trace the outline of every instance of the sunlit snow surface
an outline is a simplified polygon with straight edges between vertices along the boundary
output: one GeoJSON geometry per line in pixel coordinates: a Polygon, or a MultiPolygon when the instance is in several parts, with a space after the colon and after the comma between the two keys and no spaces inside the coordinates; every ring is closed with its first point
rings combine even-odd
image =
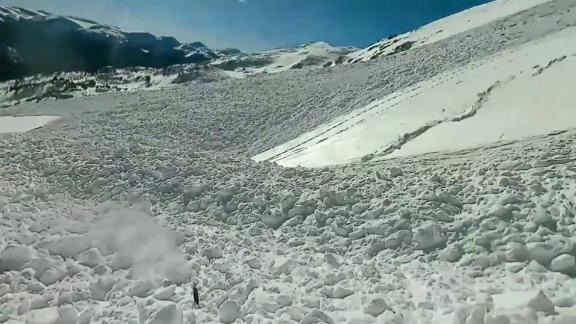
{"type": "Polygon", "coordinates": [[[576,112],[573,104],[576,100],[576,78],[572,77],[576,69],[576,43],[571,41],[576,38],[576,28],[570,28],[516,48],[504,51],[487,58],[439,75],[433,78],[389,95],[367,106],[351,112],[300,137],[254,157],[256,161],[269,160],[290,167],[296,166],[315,167],[351,162],[369,154],[374,154],[389,158],[441,151],[459,150],[500,141],[515,140],[528,136],[544,134],[551,131],[568,129],[576,126],[576,112]]]}
{"type": "Polygon", "coordinates": [[[0,116],[0,134],[17,133],[23,133],[35,129],[42,127],[57,120],[61,118],[57,116],[0,116]]]}

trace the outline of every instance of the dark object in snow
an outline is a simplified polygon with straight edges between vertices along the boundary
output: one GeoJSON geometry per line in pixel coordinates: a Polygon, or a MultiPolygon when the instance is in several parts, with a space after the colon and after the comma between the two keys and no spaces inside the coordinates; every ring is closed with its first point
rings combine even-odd
{"type": "Polygon", "coordinates": [[[387,54],[390,55],[394,55],[408,50],[412,48],[415,43],[414,41],[407,41],[399,45],[395,48],[394,52],[387,54]]]}
{"type": "Polygon", "coordinates": [[[197,288],[196,285],[193,285],[193,294],[194,300],[198,307],[199,307],[199,293],[197,288]]]}

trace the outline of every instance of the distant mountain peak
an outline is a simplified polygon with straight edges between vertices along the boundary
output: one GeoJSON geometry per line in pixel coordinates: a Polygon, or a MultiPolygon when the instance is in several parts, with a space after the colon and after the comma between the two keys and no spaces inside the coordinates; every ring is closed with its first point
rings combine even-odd
{"type": "Polygon", "coordinates": [[[214,68],[223,70],[233,77],[263,73],[274,73],[298,69],[309,69],[321,67],[356,49],[333,46],[323,41],[310,42],[293,48],[281,48],[265,52],[248,54],[236,49],[211,50],[202,42],[181,43],[176,38],[168,36],[157,36],[147,32],[128,32],[118,28],[80,17],[55,15],[47,12],[16,7],[0,6],[0,29],[4,34],[0,41],[0,66],[7,67],[0,70],[0,81],[38,74],[60,72],[95,72],[106,68],[150,67],[164,69],[172,65],[210,65],[214,68]]]}
{"type": "Polygon", "coordinates": [[[109,26],[87,19],[76,17],[54,15],[48,12],[8,6],[0,6],[0,28],[3,32],[3,36],[0,40],[0,65],[7,67],[0,71],[0,80],[23,77],[30,74],[70,71],[94,71],[107,66],[120,68],[133,66],[156,67],[161,68],[176,64],[205,63],[218,56],[201,42],[181,43],[173,37],[158,37],[150,33],[142,32],[126,32],[117,27],[109,26]]]}

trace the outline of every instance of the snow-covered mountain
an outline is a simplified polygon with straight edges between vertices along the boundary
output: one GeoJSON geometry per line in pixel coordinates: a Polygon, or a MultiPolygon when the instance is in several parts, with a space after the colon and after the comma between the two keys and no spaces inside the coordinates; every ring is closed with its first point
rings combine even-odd
{"type": "Polygon", "coordinates": [[[15,7],[0,7],[0,64],[4,67],[0,72],[0,80],[11,79],[33,74],[69,71],[84,71],[93,72],[107,66],[120,67],[140,66],[162,68],[176,64],[205,63],[219,56],[200,42],[182,44],[172,37],[157,37],[149,33],[137,32],[125,32],[115,27],[100,24],[93,21],[75,17],[58,16],[42,11],[37,11],[15,7]]]}
{"type": "Polygon", "coordinates": [[[67,72],[56,72],[50,75],[35,75],[15,80],[0,82],[0,106],[4,107],[15,105],[24,101],[41,101],[47,99],[64,99],[82,96],[90,96],[108,92],[147,90],[153,90],[190,82],[201,83],[217,81],[228,79],[239,79],[265,73],[278,73],[290,70],[299,70],[321,68],[343,54],[351,52],[352,48],[340,48],[331,46],[325,43],[311,43],[292,49],[283,49],[261,53],[246,54],[232,49],[214,51],[219,57],[202,64],[177,64],[163,68],[145,67],[103,68],[94,73],[81,71],[67,72]]]}
{"type": "Polygon", "coordinates": [[[116,27],[101,24],[83,18],[54,15],[43,11],[37,11],[15,7],[0,7],[0,62],[4,68],[0,72],[0,80],[13,79],[40,73],[66,72],[73,71],[95,72],[104,67],[122,68],[135,66],[161,68],[181,64],[209,64],[225,71],[229,77],[239,77],[262,73],[275,73],[293,69],[319,68],[358,49],[350,47],[335,47],[323,42],[306,44],[295,48],[281,49],[260,53],[244,53],[236,49],[212,50],[200,42],[182,43],[171,37],[158,37],[148,33],[138,32],[126,32],[116,27]],[[29,35],[34,35],[33,42],[29,35]]]}
{"type": "Polygon", "coordinates": [[[125,32],[116,27],[105,25],[82,18],[56,15],[43,11],[38,11],[15,7],[0,7],[0,81],[19,80],[0,83],[0,105],[9,106],[24,101],[36,101],[48,98],[61,99],[84,95],[92,95],[112,91],[129,91],[141,89],[151,89],[195,81],[207,82],[231,78],[240,78],[263,73],[276,73],[285,71],[318,68],[328,65],[338,58],[357,50],[351,47],[335,47],[323,42],[310,43],[295,48],[281,49],[260,53],[244,53],[237,49],[230,48],[219,50],[210,49],[201,42],[181,43],[171,37],[157,37],[148,33],[125,32]]]}
{"type": "Polygon", "coordinates": [[[339,57],[356,51],[358,49],[351,47],[335,47],[325,42],[316,42],[303,45],[295,48],[283,49],[251,54],[239,53],[214,62],[212,64],[225,70],[240,72],[247,74],[272,73],[276,73],[294,69],[316,68],[325,66],[339,57]]]}

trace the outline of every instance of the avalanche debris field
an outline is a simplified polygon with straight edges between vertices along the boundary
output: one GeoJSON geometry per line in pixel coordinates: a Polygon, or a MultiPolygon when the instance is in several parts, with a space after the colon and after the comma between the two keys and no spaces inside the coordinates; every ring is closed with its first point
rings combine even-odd
{"type": "MultiPolygon", "coordinates": [[[[473,324],[576,323],[576,131],[570,127],[542,127],[542,132],[508,140],[499,135],[490,143],[412,156],[374,156],[320,168],[287,167],[268,161],[256,162],[253,157],[312,132],[338,118],[404,89],[494,56],[570,30],[576,26],[576,1],[554,0],[423,46],[359,63],[173,87],[155,91],[104,94],[92,97],[24,104],[0,110],[2,116],[60,116],[60,120],[24,133],[0,134],[0,323],[143,323],[166,324],[211,323],[452,323],[473,324]],[[199,288],[199,306],[194,302],[193,287],[199,288]]],[[[543,78],[556,67],[573,68],[576,52],[557,53],[558,61],[547,60],[531,72],[543,78]]],[[[472,120],[478,116],[464,115],[456,122],[472,120]]],[[[551,80],[538,89],[543,89],[556,86],[551,80]]],[[[412,141],[410,131],[399,143],[412,141]]],[[[470,102],[484,101],[474,93],[470,102]]]]}

